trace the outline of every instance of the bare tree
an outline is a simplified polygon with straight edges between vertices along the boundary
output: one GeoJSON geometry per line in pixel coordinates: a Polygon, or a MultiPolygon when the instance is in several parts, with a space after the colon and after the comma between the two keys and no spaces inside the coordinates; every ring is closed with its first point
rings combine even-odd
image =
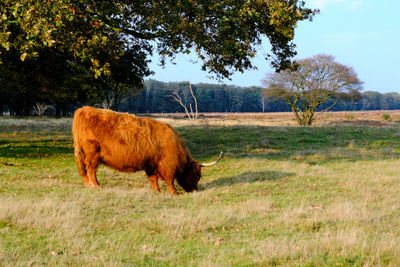
{"type": "Polygon", "coordinates": [[[53,106],[48,104],[42,103],[36,103],[33,107],[35,111],[37,114],[38,115],[43,115],[47,109],[48,110],[49,108],[53,108],[53,106]]]}
{"type": "Polygon", "coordinates": [[[129,92],[127,91],[132,90],[127,86],[119,84],[115,84],[109,83],[111,84],[104,83],[109,86],[110,90],[104,91],[102,94],[101,106],[105,109],[109,109],[113,110],[118,111],[119,106],[124,93],[129,92]]]}
{"type": "Polygon", "coordinates": [[[116,93],[113,91],[109,91],[104,94],[101,104],[102,108],[107,109],[113,109],[117,104],[118,101],[119,103],[120,95],[116,93]]]}
{"type": "Polygon", "coordinates": [[[353,68],[341,64],[334,61],[334,57],[329,55],[320,54],[297,62],[297,69],[271,73],[267,74],[262,82],[265,87],[264,94],[267,97],[274,97],[284,99],[291,108],[299,125],[311,125],[315,117],[315,113],[325,102],[332,101],[332,104],[321,111],[326,111],[332,108],[336,104],[338,99],[357,99],[360,95],[359,91],[362,90],[362,83],[358,78],[353,68]]]}
{"type": "Polygon", "coordinates": [[[186,114],[189,119],[197,119],[198,117],[198,111],[197,98],[196,98],[192,89],[191,83],[189,80],[189,90],[194,102],[195,110],[193,110],[193,109],[191,101],[184,101],[182,94],[184,94],[183,90],[180,88],[175,88],[171,90],[171,94],[172,98],[184,108],[186,114]]]}

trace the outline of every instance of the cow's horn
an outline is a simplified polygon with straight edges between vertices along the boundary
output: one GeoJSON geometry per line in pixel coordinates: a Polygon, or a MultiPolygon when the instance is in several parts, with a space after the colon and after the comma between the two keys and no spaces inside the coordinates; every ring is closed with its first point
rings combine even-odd
{"type": "Polygon", "coordinates": [[[222,151],[221,151],[218,157],[215,161],[208,163],[200,163],[198,164],[202,167],[207,167],[215,165],[220,159],[223,153],[222,151]]]}

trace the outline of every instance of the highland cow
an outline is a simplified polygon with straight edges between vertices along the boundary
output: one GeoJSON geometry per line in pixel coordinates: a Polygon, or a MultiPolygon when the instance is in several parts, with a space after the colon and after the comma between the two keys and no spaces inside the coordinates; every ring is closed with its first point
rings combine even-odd
{"type": "Polygon", "coordinates": [[[175,177],[179,185],[188,193],[198,189],[198,183],[201,176],[201,167],[212,166],[218,162],[222,154],[222,151],[215,162],[207,163],[200,163],[192,159],[191,155],[177,132],[167,124],[153,119],[91,107],[84,107],[77,110],[74,115],[72,131],[74,142],[74,152],[75,160],[79,173],[83,178],[85,186],[94,187],[99,186],[96,174],[99,165],[104,164],[114,169],[125,172],[133,172],[144,170],[150,180],[153,190],[160,191],[158,179],[164,180],[168,186],[170,194],[177,195],[174,185],[175,177]]]}

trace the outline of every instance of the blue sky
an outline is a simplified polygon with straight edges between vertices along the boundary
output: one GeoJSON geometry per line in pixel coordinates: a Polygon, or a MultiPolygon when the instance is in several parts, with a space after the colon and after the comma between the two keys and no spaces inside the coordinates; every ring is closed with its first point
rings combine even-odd
{"type": "MultiPolygon", "coordinates": [[[[323,53],[335,56],[337,62],[352,66],[364,84],[364,91],[395,92],[400,92],[400,13],[400,0],[306,0],[307,7],[318,8],[322,11],[311,22],[306,21],[299,24],[296,30],[295,39],[298,54],[295,58],[300,59],[323,53]]],[[[158,60],[155,56],[149,67],[156,73],[151,78],[166,82],[175,81],[190,81],[194,83],[218,83],[218,81],[209,78],[209,73],[201,71],[201,62],[193,63],[193,61],[199,61],[195,55],[178,55],[174,64],[169,63],[163,68],[158,65],[158,60]]],[[[260,48],[253,62],[259,69],[234,74],[231,80],[224,80],[223,83],[244,86],[261,85],[261,81],[267,72],[273,71],[268,63],[264,58],[265,53],[269,52],[267,46],[260,48]]]]}

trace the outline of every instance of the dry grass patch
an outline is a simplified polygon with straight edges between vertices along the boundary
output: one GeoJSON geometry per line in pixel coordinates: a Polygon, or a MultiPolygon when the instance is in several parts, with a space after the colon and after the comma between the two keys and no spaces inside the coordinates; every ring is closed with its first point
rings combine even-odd
{"type": "Polygon", "coordinates": [[[51,229],[59,231],[63,231],[64,234],[76,231],[81,226],[81,210],[77,200],[74,202],[66,202],[62,200],[57,200],[51,197],[47,197],[43,199],[34,200],[30,199],[17,199],[10,197],[0,197],[0,221],[2,221],[18,227],[36,228],[40,228],[43,230],[49,230],[51,229]]]}
{"type": "MultiPolygon", "coordinates": [[[[205,113],[197,120],[190,120],[186,119],[184,114],[151,114],[151,116],[168,123],[177,127],[188,125],[221,126],[236,126],[240,125],[245,126],[298,126],[296,121],[292,112],[275,112],[271,113],[205,113]]],[[[341,125],[358,126],[396,127],[400,126],[400,110],[388,110],[386,111],[345,111],[316,113],[316,118],[312,126],[337,126],[341,125]],[[388,115],[391,119],[386,119],[388,115]]]]}

